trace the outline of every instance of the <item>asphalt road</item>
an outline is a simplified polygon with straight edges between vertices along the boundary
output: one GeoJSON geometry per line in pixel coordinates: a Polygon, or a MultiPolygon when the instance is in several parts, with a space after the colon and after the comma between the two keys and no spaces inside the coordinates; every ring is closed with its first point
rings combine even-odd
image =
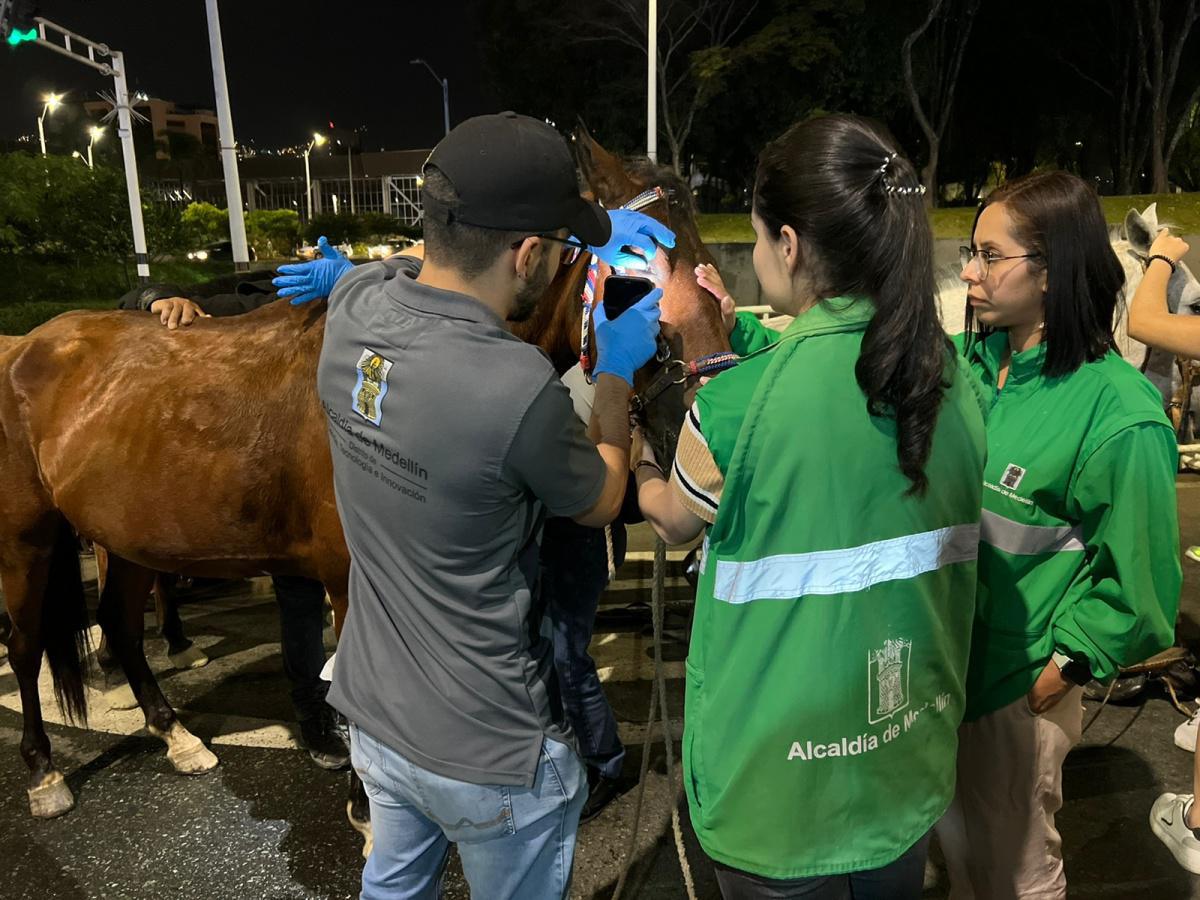
{"type": "MultiPolygon", "coordinates": [[[[157,638],[148,641],[153,665],[183,721],[220,756],[220,766],[209,774],[192,778],[174,775],[160,743],[141,729],[141,713],[109,708],[117,696],[99,681],[91,692],[91,729],[50,724],[55,756],[78,800],[74,811],[55,821],[34,821],[27,812],[24,769],[17,752],[21,723],[14,675],[0,660],[0,899],[97,898],[116,900],[175,898],[348,898],[357,896],[362,842],[345,821],[346,776],[317,770],[294,742],[287,688],[279,660],[277,616],[268,580],[258,580],[191,592],[183,609],[187,629],[212,660],[206,668],[172,671],[157,638]]],[[[1064,776],[1066,802],[1060,818],[1072,898],[1200,898],[1200,879],[1181,871],[1146,826],[1149,804],[1163,790],[1187,790],[1192,756],[1172,746],[1172,731],[1183,718],[1156,691],[1132,706],[1106,708],[1068,759],[1064,776]]],[[[651,750],[642,819],[625,896],[671,900],[686,897],[669,815],[678,794],[667,779],[664,746],[659,739],[651,750]]],[[[598,632],[592,645],[629,749],[627,773],[640,767],[653,668],[651,639],[639,624],[598,632]]],[[[633,789],[580,832],[573,897],[609,897],[625,861],[637,796],[633,789]]],[[[682,708],[684,636],[689,592],[674,564],[668,586],[668,637],[664,650],[672,730],[678,738],[682,708]]],[[[651,540],[643,527],[631,535],[631,556],[603,601],[609,608],[649,599],[651,540]]],[[[1200,645],[1200,566],[1186,561],[1179,635],[1200,645]]],[[[1200,543],[1200,479],[1183,477],[1178,487],[1184,544],[1200,543]]],[[[686,805],[681,804],[685,843],[699,898],[719,897],[709,865],[687,827],[686,805]]],[[[454,867],[445,896],[465,899],[468,890],[454,867]]],[[[935,867],[931,868],[927,897],[946,895],[935,867]]],[[[58,722],[51,697],[43,690],[48,718],[58,722]]]]}

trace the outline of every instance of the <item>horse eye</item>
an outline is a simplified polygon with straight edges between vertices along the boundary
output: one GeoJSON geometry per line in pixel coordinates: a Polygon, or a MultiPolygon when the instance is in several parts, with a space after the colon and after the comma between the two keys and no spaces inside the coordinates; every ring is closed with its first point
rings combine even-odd
{"type": "Polygon", "coordinates": [[[1200,316],[1200,300],[1190,303],[1189,307],[1194,315],[1200,316]]]}

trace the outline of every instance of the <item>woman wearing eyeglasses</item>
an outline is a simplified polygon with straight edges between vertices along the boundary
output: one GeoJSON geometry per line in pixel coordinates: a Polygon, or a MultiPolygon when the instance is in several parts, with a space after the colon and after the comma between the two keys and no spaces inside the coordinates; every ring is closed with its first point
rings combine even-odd
{"type": "Polygon", "coordinates": [[[1156,389],[1113,350],[1112,324],[1125,279],[1112,251],[1098,199],[1091,187],[1071,174],[1035,173],[992,192],[976,221],[972,247],[963,248],[961,278],[968,286],[967,332],[962,339],[963,353],[989,396],[988,457],[984,480],[977,608],[968,679],[966,712],[959,737],[956,801],[938,829],[951,874],[952,898],[1065,898],[1061,845],[1053,817],[1062,804],[1061,771],[1064,758],[1081,735],[1081,685],[1093,678],[1102,679],[1171,645],[1180,585],[1175,486],[1176,442],[1156,389]]]}

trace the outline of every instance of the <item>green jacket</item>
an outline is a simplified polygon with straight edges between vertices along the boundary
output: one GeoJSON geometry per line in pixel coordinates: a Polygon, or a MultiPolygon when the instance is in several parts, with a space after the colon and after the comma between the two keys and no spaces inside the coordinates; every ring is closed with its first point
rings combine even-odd
{"type": "Polygon", "coordinates": [[[725,479],[715,522],[707,535],[687,668],[684,750],[685,784],[693,823],[705,852],[722,863],[770,878],[789,878],[866,870],[893,862],[927,832],[951,800],[974,602],[982,471],[986,446],[981,396],[961,359],[947,349],[948,388],[935,431],[924,498],[906,496],[909,485],[897,466],[894,421],[870,416],[853,372],[873,306],[838,298],[798,316],[776,343],[750,319],[741,319],[731,339],[737,353],[759,352],[702,388],[696,400],[701,430],[725,479]]]}
{"type": "Polygon", "coordinates": [[[1141,374],[1112,352],[1066,376],[1046,379],[1042,374],[1045,345],[1014,355],[1003,390],[995,387],[1008,336],[999,331],[967,347],[966,358],[988,397],[988,462],[985,470],[977,613],[968,684],[968,721],[1010,704],[1027,692],[1055,652],[1089,663],[1094,678],[1111,679],[1119,667],[1141,661],[1172,644],[1181,580],[1175,482],[1178,446],[1156,390],[1141,374]]]}

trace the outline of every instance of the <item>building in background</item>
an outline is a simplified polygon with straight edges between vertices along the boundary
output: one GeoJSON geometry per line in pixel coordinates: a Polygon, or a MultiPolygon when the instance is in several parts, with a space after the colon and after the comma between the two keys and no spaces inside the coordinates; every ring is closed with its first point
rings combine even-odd
{"type": "MultiPolygon", "coordinates": [[[[357,213],[380,213],[390,215],[406,225],[418,224],[422,216],[420,172],[430,150],[355,152],[348,161],[347,156],[315,153],[310,157],[314,215],[350,212],[351,173],[353,177],[354,208],[357,213]]],[[[248,211],[263,209],[291,209],[305,216],[305,182],[303,157],[297,154],[260,154],[240,160],[239,167],[244,202],[248,211]]],[[[221,179],[202,179],[187,185],[175,185],[186,190],[188,198],[225,206],[225,188],[221,179]]]]}
{"type": "MultiPolygon", "coordinates": [[[[140,137],[139,132],[148,132],[155,146],[155,158],[162,160],[172,159],[172,148],[179,142],[171,140],[173,135],[186,135],[195,140],[192,147],[198,147],[201,153],[215,156],[219,154],[218,120],[214,110],[180,105],[172,101],[142,95],[135,95],[133,106],[134,111],[147,119],[145,123],[135,117],[135,139],[140,137]]],[[[104,99],[83,102],[84,110],[90,118],[98,121],[108,113],[112,106],[104,99]]]]}

